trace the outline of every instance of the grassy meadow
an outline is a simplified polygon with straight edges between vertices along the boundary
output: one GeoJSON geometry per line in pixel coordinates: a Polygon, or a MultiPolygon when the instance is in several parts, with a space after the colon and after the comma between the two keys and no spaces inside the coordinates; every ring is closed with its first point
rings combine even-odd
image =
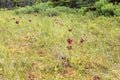
{"type": "Polygon", "coordinates": [[[0,11],[0,80],[120,80],[120,17],[107,17],[101,16],[97,17],[90,13],[85,14],[87,15],[82,16],[78,15],[61,13],[61,15],[53,17],[46,16],[39,14],[35,13],[31,14],[20,14],[16,15],[13,11],[0,11]],[[66,39],[71,39],[72,43],[68,44],[66,39]]]}

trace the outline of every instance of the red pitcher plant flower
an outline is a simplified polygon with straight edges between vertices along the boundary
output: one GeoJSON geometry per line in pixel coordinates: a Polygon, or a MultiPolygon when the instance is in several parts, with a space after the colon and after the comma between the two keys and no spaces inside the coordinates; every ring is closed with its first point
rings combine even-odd
{"type": "Polygon", "coordinates": [[[71,44],[73,41],[74,40],[68,39],[67,40],[68,44],[71,44]]]}

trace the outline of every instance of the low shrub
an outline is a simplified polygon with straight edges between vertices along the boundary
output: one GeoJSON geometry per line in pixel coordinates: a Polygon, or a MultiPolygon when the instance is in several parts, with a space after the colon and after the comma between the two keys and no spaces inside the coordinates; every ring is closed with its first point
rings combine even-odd
{"type": "Polygon", "coordinates": [[[83,7],[79,9],[78,8],[78,13],[79,15],[83,15],[88,11],[87,7],[83,7]]]}
{"type": "Polygon", "coordinates": [[[54,8],[48,8],[45,13],[47,16],[58,16],[59,14],[58,10],[57,10],[54,8]]]}
{"type": "Polygon", "coordinates": [[[16,9],[15,12],[17,14],[22,14],[20,13],[29,14],[34,13],[34,9],[30,6],[25,6],[27,7],[16,9]]]}
{"type": "Polygon", "coordinates": [[[104,5],[108,4],[108,1],[106,0],[100,0],[95,3],[95,7],[97,11],[101,11],[101,9],[104,5]]]}
{"type": "Polygon", "coordinates": [[[27,6],[23,8],[16,9],[15,12],[16,14],[23,13],[31,14],[32,13],[42,13],[47,12],[45,11],[49,8],[52,8],[52,6],[47,3],[38,3],[40,4],[36,4],[32,6],[27,6]]]}
{"type": "Polygon", "coordinates": [[[103,15],[107,16],[114,15],[114,5],[111,3],[109,3],[101,7],[101,11],[103,15]]]}
{"type": "Polygon", "coordinates": [[[120,3],[119,5],[115,5],[114,11],[113,11],[116,16],[120,16],[120,3]]]}
{"type": "Polygon", "coordinates": [[[30,14],[33,13],[34,13],[34,11],[33,7],[29,6],[27,6],[23,12],[26,13],[30,14]]]}
{"type": "Polygon", "coordinates": [[[56,10],[60,12],[71,13],[76,13],[76,10],[68,7],[62,6],[58,6],[54,8],[56,9],[56,10]]]}
{"type": "MultiPolygon", "coordinates": [[[[23,13],[27,14],[36,13],[44,14],[50,16],[56,16],[60,14],[61,13],[69,13],[74,14],[83,15],[88,12],[91,11],[93,11],[89,9],[91,8],[89,7],[73,8],[71,8],[63,6],[59,6],[55,7],[51,5],[54,5],[50,2],[46,2],[48,3],[39,3],[32,6],[27,6],[23,8],[15,9],[15,13],[18,14],[23,13]]],[[[113,3],[109,3],[108,0],[100,0],[96,2],[94,6],[92,6],[94,9],[95,12],[96,10],[95,14],[99,15],[98,16],[102,15],[107,16],[114,16],[112,15],[120,16],[120,7],[119,3],[118,5],[113,5],[113,3]]]]}
{"type": "Polygon", "coordinates": [[[55,16],[59,15],[60,12],[69,13],[76,13],[76,10],[72,9],[68,7],[59,6],[57,7],[53,7],[51,3],[49,2],[47,3],[42,3],[36,4],[32,6],[28,6],[23,8],[16,9],[15,12],[16,14],[25,13],[29,14],[34,13],[47,14],[45,15],[51,16],[55,16]]]}
{"type": "Polygon", "coordinates": [[[15,9],[15,14],[19,14],[23,13],[24,10],[25,12],[25,8],[18,8],[20,9],[15,9]]]}
{"type": "Polygon", "coordinates": [[[52,6],[47,3],[38,3],[40,4],[35,4],[37,5],[32,6],[34,10],[34,12],[39,13],[47,12],[45,11],[49,8],[52,8],[52,6]]]}
{"type": "Polygon", "coordinates": [[[120,5],[113,5],[113,3],[109,3],[108,0],[99,0],[99,1],[95,3],[95,7],[98,14],[100,15],[109,16],[113,16],[114,15],[119,16],[120,14],[119,15],[120,9],[120,5]]]}

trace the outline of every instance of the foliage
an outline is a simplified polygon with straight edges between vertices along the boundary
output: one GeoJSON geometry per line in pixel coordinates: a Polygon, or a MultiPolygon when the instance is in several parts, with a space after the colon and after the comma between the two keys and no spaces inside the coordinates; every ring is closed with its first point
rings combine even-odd
{"type": "Polygon", "coordinates": [[[27,6],[24,8],[16,9],[15,12],[17,14],[22,14],[20,13],[29,14],[34,13],[34,9],[32,7],[28,6],[27,6]]]}
{"type": "Polygon", "coordinates": [[[45,11],[49,8],[52,8],[52,6],[47,3],[40,3],[32,6],[34,10],[34,12],[38,13],[42,13],[47,12],[45,11]]]}
{"type": "Polygon", "coordinates": [[[6,8],[11,9],[16,9],[18,7],[25,7],[24,9],[19,10],[15,10],[16,13],[35,13],[33,12],[43,14],[49,13],[46,11],[49,11],[52,13],[53,10],[54,13],[58,12],[56,13],[62,12],[76,14],[76,13],[79,14],[85,14],[90,11],[93,11],[93,14],[95,10],[96,11],[98,15],[111,16],[119,16],[119,10],[120,12],[119,8],[120,4],[119,6],[119,1],[117,0],[11,0],[5,1],[7,0],[1,0],[0,2],[0,6],[4,8],[8,7],[6,8]],[[50,9],[51,8],[52,11],[50,11],[50,9]],[[24,6],[28,5],[27,7],[24,6]],[[54,11],[53,9],[54,7],[54,11]]]}
{"type": "Polygon", "coordinates": [[[46,3],[40,3],[32,6],[28,6],[23,8],[19,8],[15,10],[16,15],[18,13],[25,13],[29,14],[34,13],[41,13],[41,14],[45,13],[48,8],[52,8],[52,6],[51,6],[46,3]]]}
{"type": "Polygon", "coordinates": [[[96,1],[99,1],[97,0],[76,0],[76,3],[77,7],[81,7],[79,8],[84,7],[89,7],[93,6],[96,1]]]}
{"type": "Polygon", "coordinates": [[[92,6],[95,2],[96,1],[98,0],[51,0],[49,1],[53,2],[54,6],[62,6],[73,7],[71,8],[78,7],[76,8],[80,7],[78,8],[83,7],[92,6]]]}
{"type": "Polygon", "coordinates": [[[56,7],[53,7],[50,2],[46,3],[42,3],[36,4],[32,6],[28,6],[23,8],[19,8],[15,10],[16,15],[17,14],[22,13],[32,14],[30,13],[37,13],[44,14],[45,16],[45,14],[49,16],[52,15],[50,16],[55,16],[60,15],[58,14],[62,12],[65,13],[71,13],[75,14],[76,12],[76,10],[74,10],[68,7],[64,7],[60,6],[56,7]]]}
{"type": "Polygon", "coordinates": [[[110,16],[110,15],[114,15],[113,10],[114,12],[114,7],[112,3],[110,3],[105,5],[101,8],[101,10],[103,15],[110,16]]]}
{"type": "Polygon", "coordinates": [[[26,9],[24,13],[33,13],[34,11],[34,9],[32,7],[28,6],[26,6],[26,9]]]}
{"type": "Polygon", "coordinates": [[[114,13],[116,16],[120,16],[120,3],[119,5],[115,5],[114,13]]]}
{"type": "Polygon", "coordinates": [[[120,5],[113,5],[113,3],[110,3],[106,0],[99,0],[99,1],[95,3],[95,7],[99,15],[104,15],[106,16],[117,15],[118,17],[119,13],[119,9],[118,8],[120,5]],[[117,14],[118,12],[118,16],[117,14]]]}
{"type": "Polygon", "coordinates": [[[88,13],[88,11],[87,7],[83,7],[79,9],[78,10],[78,14],[80,15],[84,15],[87,11],[88,13]]]}
{"type": "Polygon", "coordinates": [[[24,12],[22,11],[25,11],[25,8],[22,8],[15,10],[15,14],[19,14],[24,12]]]}
{"type": "Polygon", "coordinates": [[[55,6],[67,6],[68,7],[71,0],[50,0],[53,4],[55,6]]]}
{"type": "Polygon", "coordinates": [[[69,7],[62,6],[58,6],[54,8],[59,12],[72,13],[76,13],[76,9],[69,8],[69,7]]]}
{"type": "Polygon", "coordinates": [[[56,9],[52,8],[48,8],[45,13],[46,15],[51,16],[58,16],[59,14],[59,13],[56,9]]]}

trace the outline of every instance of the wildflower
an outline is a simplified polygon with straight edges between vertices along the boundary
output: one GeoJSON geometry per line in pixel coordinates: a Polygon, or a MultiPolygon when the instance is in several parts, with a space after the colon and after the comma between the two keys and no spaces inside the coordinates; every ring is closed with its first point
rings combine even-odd
{"type": "Polygon", "coordinates": [[[81,38],[80,42],[82,43],[86,40],[84,38],[81,38]]]}
{"type": "Polygon", "coordinates": [[[67,49],[70,50],[72,49],[72,46],[67,46],[67,49]]]}
{"type": "Polygon", "coordinates": [[[28,80],[34,80],[35,79],[35,75],[32,73],[28,73],[28,80]]]}
{"type": "Polygon", "coordinates": [[[66,56],[64,54],[63,56],[62,54],[61,59],[66,60],[66,56]]]}
{"type": "Polygon", "coordinates": [[[99,77],[95,75],[93,78],[93,80],[100,80],[100,77],[99,77]]]}
{"type": "Polygon", "coordinates": [[[29,21],[30,22],[33,20],[30,18],[29,21]]]}
{"type": "Polygon", "coordinates": [[[16,24],[19,24],[19,21],[16,21],[16,24]]]}
{"type": "Polygon", "coordinates": [[[71,32],[72,31],[72,27],[69,27],[68,31],[71,32]]]}
{"type": "Polygon", "coordinates": [[[71,44],[73,41],[71,39],[67,39],[68,44],[71,44]]]}

